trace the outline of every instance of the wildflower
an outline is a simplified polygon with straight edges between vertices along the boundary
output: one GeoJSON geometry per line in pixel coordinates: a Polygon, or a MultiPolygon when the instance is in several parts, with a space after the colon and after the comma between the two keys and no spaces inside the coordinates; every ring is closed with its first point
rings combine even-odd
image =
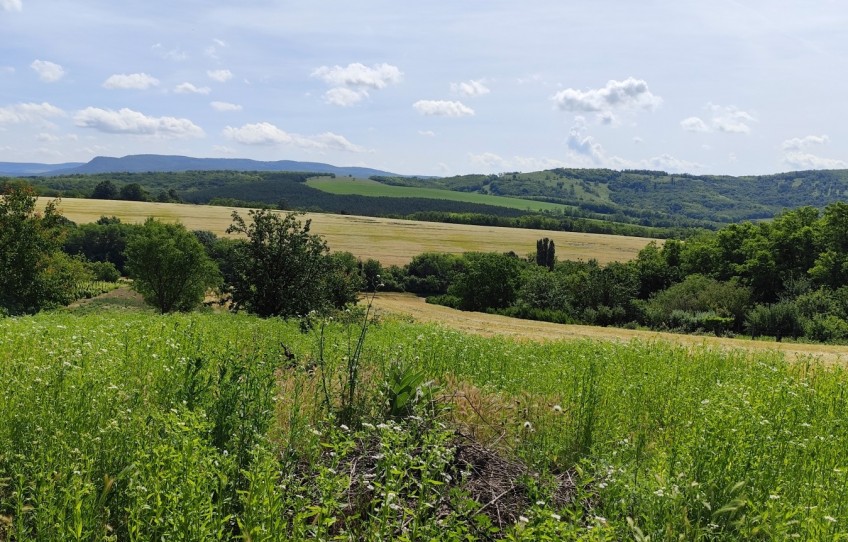
{"type": "Polygon", "coordinates": [[[344,431],[349,431],[349,427],[347,425],[343,424],[339,427],[344,431]]]}
{"type": "Polygon", "coordinates": [[[562,407],[558,404],[557,404],[552,407],[555,412],[560,413],[562,412],[562,407]]]}
{"type": "Polygon", "coordinates": [[[605,517],[599,516],[594,516],[594,520],[602,524],[603,524],[607,523],[607,519],[605,517]]]}
{"type": "Polygon", "coordinates": [[[824,516],[824,518],[823,519],[827,521],[832,523],[836,523],[837,521],[834,517],[827,515],[829,516],[824,516]]]}
{"type": "Polygon", "coordinates": [[[777,500],[780,499],[780,496],[775,494],[770,494],[769,497],[769,499],[773,500],[777,500]]]}
{"type": "Polygon", "coordinates": [[[536,505],[539,506],[544,506],[545,504],[545,502],[541,500],[537,500],[539,501],[536,501],[536,505]]]}
{"type": "Polygon", "coordinates": [[[524,523],[529,523],[529,519],[527,517],[523,516],[519,516],[519,522],[524,523]]]}
{"type": "Polygon", "coordinates": [[[557,514],[553,513],[552,512],[551,516],[555,521],[559,521],[561,520],[561,516],[557,514]]]}
{"type": "Polygon", "coordinates": [[[526,430],[532,430],[532,425],[530,421],[525,421],[523,425],[523,428],[526,430]]]}
{"type": "Polygon", "coordinates": [[[655,495],[659,497],[663,497],[664,495],[664,490],[661,488],[654,492],[655,495]]]}

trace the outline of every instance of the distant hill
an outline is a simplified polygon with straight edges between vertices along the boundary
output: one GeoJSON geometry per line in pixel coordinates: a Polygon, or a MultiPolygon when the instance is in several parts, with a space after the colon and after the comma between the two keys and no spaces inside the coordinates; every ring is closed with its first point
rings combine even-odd
{"type": "Polygon", "coordinates": [[[31,176],[44,175],[54,171],[72,169],[83,165],[83,163],[74,162],[55,164],[30,163],[0,162],[0,176],[31,176]]]}
{"type": "Polygon", "coordinates": [[[50,164],[34,164],[0,163],[0,175],[15,176],[51,176],[80,174],[209,171],[291,171],[330,174],[363,178],[371,176],[396,176],[396,174],[370,168],[356,167],[339,167],[324,163],[283,160],[279,161],[259,161],[247,159],[211,158],[197,158],[184,156],[143,154],[126,156],[118,158],[98,156],[87,163],[50,164]]]}
{"type": "Polygon", "coordinates": [[[373,176],[372,180],[393,186],[439,188],[448,190],[515,197],[572,206],[596,218],[656,226],[695,226],[711,228],[740,221],[768,219],[787,209],[809,206],[822,208],[836,201],[848,201],[848,170],[809,170],[757,176],[732,176],[673,174],[662,171],[642,170],[574,169],[560,168],[545,171],[522,173],[504,173],[496,175],[467,175],[434,179],[373,176]]]}

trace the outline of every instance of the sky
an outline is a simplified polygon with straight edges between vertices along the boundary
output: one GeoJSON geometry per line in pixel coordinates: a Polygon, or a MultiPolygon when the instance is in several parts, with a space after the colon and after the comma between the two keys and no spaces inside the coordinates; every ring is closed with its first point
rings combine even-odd
{"type": "Polygon", "coordinates": [[[442,175],[528,171],[564,167],[662,170],[698,174],[745,175],[848,167],[848,4],[840,0],[449,0],[277,0],[0,0],[0,162],[81,163],[96,157],[151,153],[193,156],[312,161],[377,168],[401,174],[442,175]]]}

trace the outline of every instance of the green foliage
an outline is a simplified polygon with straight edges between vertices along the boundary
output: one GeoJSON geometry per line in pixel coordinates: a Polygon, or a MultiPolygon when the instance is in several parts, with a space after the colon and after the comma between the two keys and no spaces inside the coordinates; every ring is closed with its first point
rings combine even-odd
{"type": "Polygon", "coordinates": [[[227,232],[246,235],[247,240],[237,242],[233,247],[233,274],[229,285],[235,310],[244,309],[263,317],[277,316],[282,317],[304,316],[315,310],[319,311],[329,308],[340,308],[353,299],[359,285],[355,265],[345,265],[345,260],[329,258],[327,244],[318,236],[310,233],[310,221],[300,222],[296,213],[279,214],[265,210],[248,212],[252,222],[248,225],[237,212],[233,212],[233,223],[227,232]],[[330,287],[339,287],[340,291],[330,291],[330,287]]]}
{"type": "Polygon", "coordinates": [[[97,222],[83,225],[69,229],[62,246],[63,251],[71,255],[83,257],[92,262],[106,262],[112,264],[121,273],[125,273],[126,257],[125,252],[128,239],[133,233],[139,229],[138,225],[123,224],[116,218],[101,217],[97,222]]]}
{"type": "Polygon", "coordinates": [[[92,192],[91,197],[93,199],[108,199],[106,200],[118,199],[119,194],[118,189],[111,180],[106,179],[97,184],[92,192]]]}
{"type": "Polygon", "coordinates": [[[450,288],[449,293],[460,299],[460,307],[464,310],[484,311],[489,308],[496,309],[505,308],[513,303],[518,291],[522,264],[515,256],[506,254],[486,253],[466,253],[463,258],[464,264],[464,269],[456,278],[450,288]]]}
{"type": "Polygon", "coordinates": [[[782,301],[777,303],[765,305],[757,305],[746,316],[745,325],[752,338],[762,335],[773,336],[779,343],[786,335],[797,339],[802,334],[803,330],[797,307],[792,301],[782,301]]]}
{"type": "Polygon", "coordinates": [[[456,279],[459,274],[464,270],[465,260],[457,255],[444,253],[427,252],[415,256],[405,268],[404,290],[426,296],[443,294],[447,293],[449,287],[456,279]]]}
{"type": "Polygon", "coordinates": [[[697,274],[687,276],[684,280],[654,295],[644,306],[647,321],[653,326],[690,331],[701,329],[713,332],[720,321],[706,323],[703,318],[726,318],[733,322],[732,328],[739,329],[749,306],[751,295],[750,290],[734,281],[722,282],[706,276],[697,274]],[[683,319],[683,315],[690,315],[683,319]]]}
{"type": "Polygon", "coordinates": [[[180,224],[166,224],[149,218],[140,230],[128,240],[126,251],[126,269],[133,281],[133,288],[143,295],[146,302],[152,305],[161,313],[191,310],[201,303],[208,290],[219,287],[221,279],[217,266],[208,257],[201,243],[180,224]]]}
{"type": "Polygon", "coordinates": [[[43,214],[36,212],[36,197],[32,190],[24,186],[12,186],[9,191],[0,196],[0,312],[13,315],[32,313],[66,304],[74,299],[77,285],[91,279],[90,275],[82,262],[59,251],[64,221],[56,209],[57,201],[49,202],[43,214]]]}
{"type": "Polygon", "coordinates": [[[536,265],[546,267],[552,271],[556,263],[555,246],[554,241],[546,237],[537,241],[536,252],[536,265]]]}

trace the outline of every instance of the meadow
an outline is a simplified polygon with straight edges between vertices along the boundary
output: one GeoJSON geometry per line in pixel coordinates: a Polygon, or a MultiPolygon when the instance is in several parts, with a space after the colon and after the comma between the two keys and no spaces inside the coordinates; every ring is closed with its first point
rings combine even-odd
{"type": "Polygon", "coordinates": [[[329,193],[340,195],[358,195],[376,197],[416,198],[428,198],[490,205],[521,210],[542,211],[557,211],[574,210],[576,206],[571,206],[540,201],[472,192],[455,191],[438,188],[395,186],[368,179],[358,179],[339,177],[313,177],[306,181],[307,185],[329,193]]]}
{"type": "Polygon", "coordinates": [[[789,363],[778,353],[677,346],[661,341],[616,342],[581,340],[537,342],[463,334],[444,327],[388,317],[361,326],[365,315],[356,310],[328,320],[282,322],[232,314],[146,315],[120,306],[87,314],[59,312],[0,321],[0,540],[676,540],[846,540],[848,529],[848,376],[842,366],[822,367],[811,357],[789,363]]]}
{"type": "MultiPolygon", "coordinates": [[[[322,236],[333,251],[348,251],[362,259],[375,258],[385,265],[405,265],[416,255],[426,252],[445,252],[458,254],[470,251],[514,252],[522,256],[534,251],[536,240],[546,237],[554,239],[560,259],[596,259],[602,264],[633,259],[650,240],[645,238],[571,232],[558,232],[528,229],[491,227],[315,213],[307,213],[304,218],[312,220],[312,232],[322,236]]],[[[232,207],[65,198],[58,207],[65,217],[77,223],[91,223],[103,216],[116,216],[126,223],[141,223],[150,216],[168,222],[182,222],[189,230],[208,230],[223,236],[231,223],[232,207]]],[[[237,209],[246,218],[247,209],[237,209]]],[[[44,205],[47,200],[41,197],[40,204],[44,205]]]]}

